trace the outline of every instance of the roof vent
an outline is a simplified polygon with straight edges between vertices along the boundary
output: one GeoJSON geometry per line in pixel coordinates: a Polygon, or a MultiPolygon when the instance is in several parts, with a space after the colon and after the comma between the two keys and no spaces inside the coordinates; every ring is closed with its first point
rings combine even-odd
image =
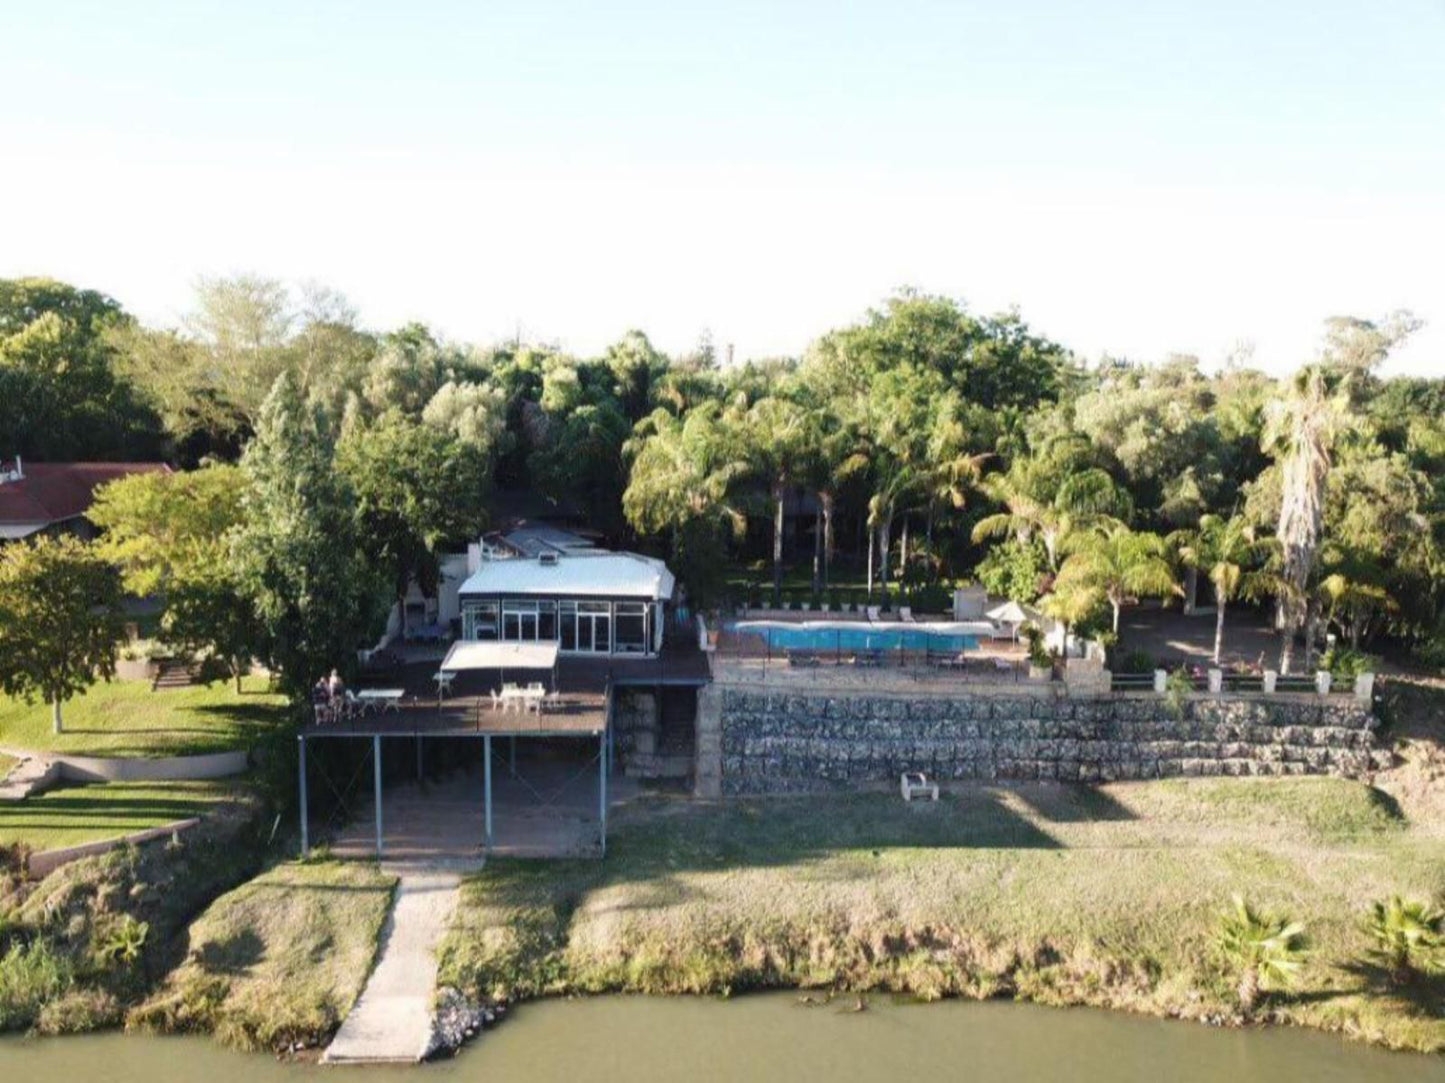
{"type": "Polygon", "coordinates": [[[554,566],[558,564],[559,556],[556,552],[541,552],[538,557],[539,564],[545,566],[554,566]]]}

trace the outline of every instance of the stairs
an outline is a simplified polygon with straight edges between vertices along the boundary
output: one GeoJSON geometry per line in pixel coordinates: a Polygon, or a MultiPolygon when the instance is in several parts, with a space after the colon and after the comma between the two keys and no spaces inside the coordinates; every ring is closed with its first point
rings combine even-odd
{"type": "Polygon", "coordinates": [[[190,662],[176,659],[163,659],[158,661],[158,669],[152,683],[152,691],[187,687],[194,683],[194,667],[190,662]]]}

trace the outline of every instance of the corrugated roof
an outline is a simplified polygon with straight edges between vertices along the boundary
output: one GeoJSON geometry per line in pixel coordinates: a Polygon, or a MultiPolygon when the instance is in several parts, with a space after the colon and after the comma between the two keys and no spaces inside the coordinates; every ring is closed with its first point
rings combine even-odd
{"type": "Polygon", "coordinates": [[[110,481],[133,474],[166,471],[170,469],[165,463],[46,463],[24,462],[22,479],[0,483],[0,526],[33,526],[37,529],[83,515],[93,503],[95,489],[110,481]]]}
{"type": "Polygon", "coordinates": [[[626,597],[660,600],[671,599],[675,579],[662,561],[632,553],[590,550],[558,555],[553,563],[545,564],[535,558],[522,557],[497,560],[485,560],[460,588],[461,595],[523,595],[589,597],[626,597]]]}

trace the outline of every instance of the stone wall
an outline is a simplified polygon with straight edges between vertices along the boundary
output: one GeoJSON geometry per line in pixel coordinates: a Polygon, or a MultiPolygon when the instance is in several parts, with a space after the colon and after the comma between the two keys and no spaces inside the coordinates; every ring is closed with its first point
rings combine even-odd
{"type": "Polygon", "coordinates": [[[1181,705],[1179,717],[1162,696],[1125,694],[1083,699],[1023,694],[870,695],[851,690],[840,694],[721,685],[708,690],[717,699],[699,712],[699,793],[710,749],[703,738],[717,733],[716,782],[705,789],[726,794],[811,792],[896,782],[901,771],[923,771],[939,779],[1038,779],[1091,782],[1181,776],[1232,775],[1361,774],[1388,763],[1389,753],[1376,750],[1373,731],[1377,723],[1368,706],[1346,697],[1195,697],[1181,705]]]}

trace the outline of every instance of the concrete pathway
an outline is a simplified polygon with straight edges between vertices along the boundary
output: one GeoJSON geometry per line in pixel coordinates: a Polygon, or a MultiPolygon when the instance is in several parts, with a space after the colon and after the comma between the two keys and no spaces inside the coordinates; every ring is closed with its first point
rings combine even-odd
{"type": "Polygon", "coordinates": [[[378,962],[363,991],[321,1060],[327,1064],[416,1063],[431,1053],[434,993],[437,970],[436,949],[448,926],[457,901],[461,877],[458,870],[405,866],[392,870],[400,873],[393,906],[382,933],[378,962]]]}
{"type": "Polygon", "coordinates": [[[22,750],[12,750],[0,747],[0,751],[20,761],[0,780],[0,802],[19,802],[51,786],[58,776],[58,767],[49,757],[22,750]]]}

